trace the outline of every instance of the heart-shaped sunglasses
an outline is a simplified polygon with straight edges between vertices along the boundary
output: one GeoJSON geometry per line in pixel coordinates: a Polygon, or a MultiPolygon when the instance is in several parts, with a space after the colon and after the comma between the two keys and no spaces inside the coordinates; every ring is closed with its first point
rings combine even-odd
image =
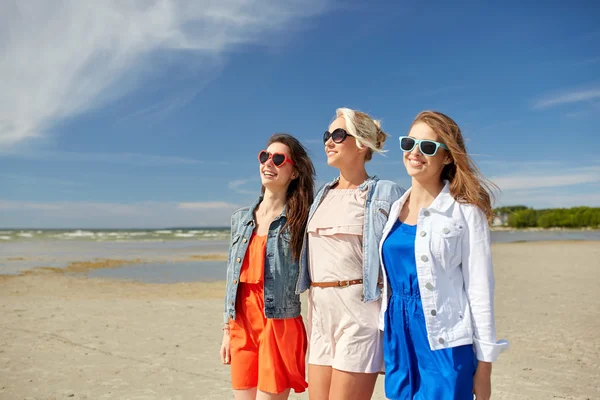
{"type": "Polygon", "coordinates": [[[261,150],[258,155],[258,159],[261,164],[265,164],[271,158],[273,163],[278,168],[285,164],[287,162],[294,166],[294,162],[290,159],[283,153],[270,153],[265,150],[261,150]]]}

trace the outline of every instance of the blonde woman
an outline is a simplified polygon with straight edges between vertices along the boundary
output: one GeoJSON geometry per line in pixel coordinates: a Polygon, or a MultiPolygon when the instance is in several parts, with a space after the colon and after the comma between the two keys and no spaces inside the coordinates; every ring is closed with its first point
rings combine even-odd
{"type": "Polygon", "coordinates": [[[366,173],[365,163],[372,158],[373,153],[380,153],[387,136],[381,129],[379,122],[364,113],[346,108],[336,110],[336,117],[322,137],[329,165],[339,170],[339,176],[320,189],[310,210],[300,262],[298,294],[310,288],[308,321],[309,341],[308,375],[310,400],[343,399],[366,400],[371,398],[378,374],[383,370],[383,356],[382,335],[378,328],[378,317],[381,303],[380,268],[378,246],[392,203],[401,196],[402,190],[393,182],[381,180],[366,173]]]}

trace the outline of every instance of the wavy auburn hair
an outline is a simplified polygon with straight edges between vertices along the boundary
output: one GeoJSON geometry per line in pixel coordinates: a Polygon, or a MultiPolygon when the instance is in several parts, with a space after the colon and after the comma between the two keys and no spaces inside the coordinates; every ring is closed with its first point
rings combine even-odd
{"type": "MultiPolygon", "coordinates": [[[[298,177],[291,181],[287,191],[286,208],[286,213],[287,221],[285,225],[289,227],[291,234],[291,239],[290,244],[294,261],[299,261],[301,251],[310,207],[314,199],[314,185],[315,169],[305,147],[294,137],[288,134],[282,133],[278,133],[271,136],[267,143],[267,147],[273,143],[281,143],[285,145],[289,148],[291,158],[294,163],[294,169],[296,170],[298,177]]],[[[261,192],[264,193],[264,185],[261,192]]]]}
{"type": "Polygon", "coordinates": [[[482,210],[490,223],[493,218],[492,203],[494,199],[494,191],[499,190],[496,185],[483,176],[467,152],[463,136],[459,127],[456,122],[445,114],[435,111],[423,111],[416,116],[412,125],[422,122],[428,125],[438,136],[438,140],[449,148],[449,154],[452,162],[444,167],[441,174],[441,181],[448,180],[450,184],[450,191],[452,195],[458,202],[475,205],[482,210]]]}

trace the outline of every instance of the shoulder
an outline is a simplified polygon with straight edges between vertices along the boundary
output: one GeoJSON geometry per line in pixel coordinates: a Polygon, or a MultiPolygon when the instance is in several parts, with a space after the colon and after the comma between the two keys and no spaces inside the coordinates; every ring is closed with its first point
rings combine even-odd
{"type": "Polygon", "coordinates": [[[251,207],[247,206],[238,209],[232,213],[231,220],[231,224],[232,226],[241,220],[242,218],[246,216],[250,209],[250,208],[251,207]]]}
{"type": "Polygon", "coordinates": [[[488,222],[487,218],[485,214],[478,206],[471,204],[461,203],[455,200],[456,208],[459,212],[460,218],[463,219],[470,228],[471,229],[488,229],[488,222]]]}
{"type": "Polygon", "coordinates": [[[378,180],[375,185],[375,193],[380,197],[387,197],[391,202],[395,201],[401,197],[406,190],[398,185],[397,183],[387,180],[378,180]]]}
{"type": "Polygon", "coordinates": [[[480,215],[484,215],[483,211],[477,206],[472,204],[466,203],[462,203],[455,200],[455,203],[463,215],[467,218],[469,218],[480,215]]]}
{"type": "Polygon", "coordinates": [[[326,183],[321,184],[317,191],[316,192],[315,198],[316,196],[316,195],[320,194],[324,190],[326,186],[330,184],[330,182],[326,182],[326,183]]]}
{"type": "Polygon", "coordinates": [[[232,214],[232,218],[241,215],[245,215],[248,211],[249,213],[250,208],[249,206],[245,206],[245,207],[240,208],[233,212],[232,214]]]}
{"type": "Polygon", "coordinates": [[[325,190],[325,188],[333,186],[339,179],[340,178],[337,178],[330,181],[328,181],[320,185],[320,186],[316,192],[315,199],[317,195],[321,193],[325,190]]]}

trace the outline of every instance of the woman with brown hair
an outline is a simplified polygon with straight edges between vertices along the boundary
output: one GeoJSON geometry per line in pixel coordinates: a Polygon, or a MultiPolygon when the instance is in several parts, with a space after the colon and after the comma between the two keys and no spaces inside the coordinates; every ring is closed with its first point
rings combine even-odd
{"type": "Polygon", "coordinates": [[[301,315],[300,297],[294,292],[299,270],[298,265],[309,208],[314,196],[314,167],[305,149],[298,140],[288,134],[276,134],[269,139],[267,148],[258,154],[262,193],[252,206],[235,211],[231,220],[231,238],[228,262],[221,359],[224,364],[231,364],[232,386],[236,400],[264,400],[287,399],[291,388],[297,393],[306,390],[305,365],[307,342],[304,324],[301,315]]]}
{"type": "Polygon", "coordinates": [[[385,275],[380,327],[384,330],[384,355],[386,370],[385,389],[387,398],[394,400],[407,399],[465,399],[489,400],[491,393],[491,364],[508,345],[506,341],[496,341],[493,300],[494,280],[490,246],[489,222],[492,218],[492,184],[481,175],[468,155],[460,129],[452,119],[440,112],[424,111],[416,117],[408,135],[399,139],[405,167],[412,180],[412,187],[392,206],[381,243],[380,253],[385,275]]]}

